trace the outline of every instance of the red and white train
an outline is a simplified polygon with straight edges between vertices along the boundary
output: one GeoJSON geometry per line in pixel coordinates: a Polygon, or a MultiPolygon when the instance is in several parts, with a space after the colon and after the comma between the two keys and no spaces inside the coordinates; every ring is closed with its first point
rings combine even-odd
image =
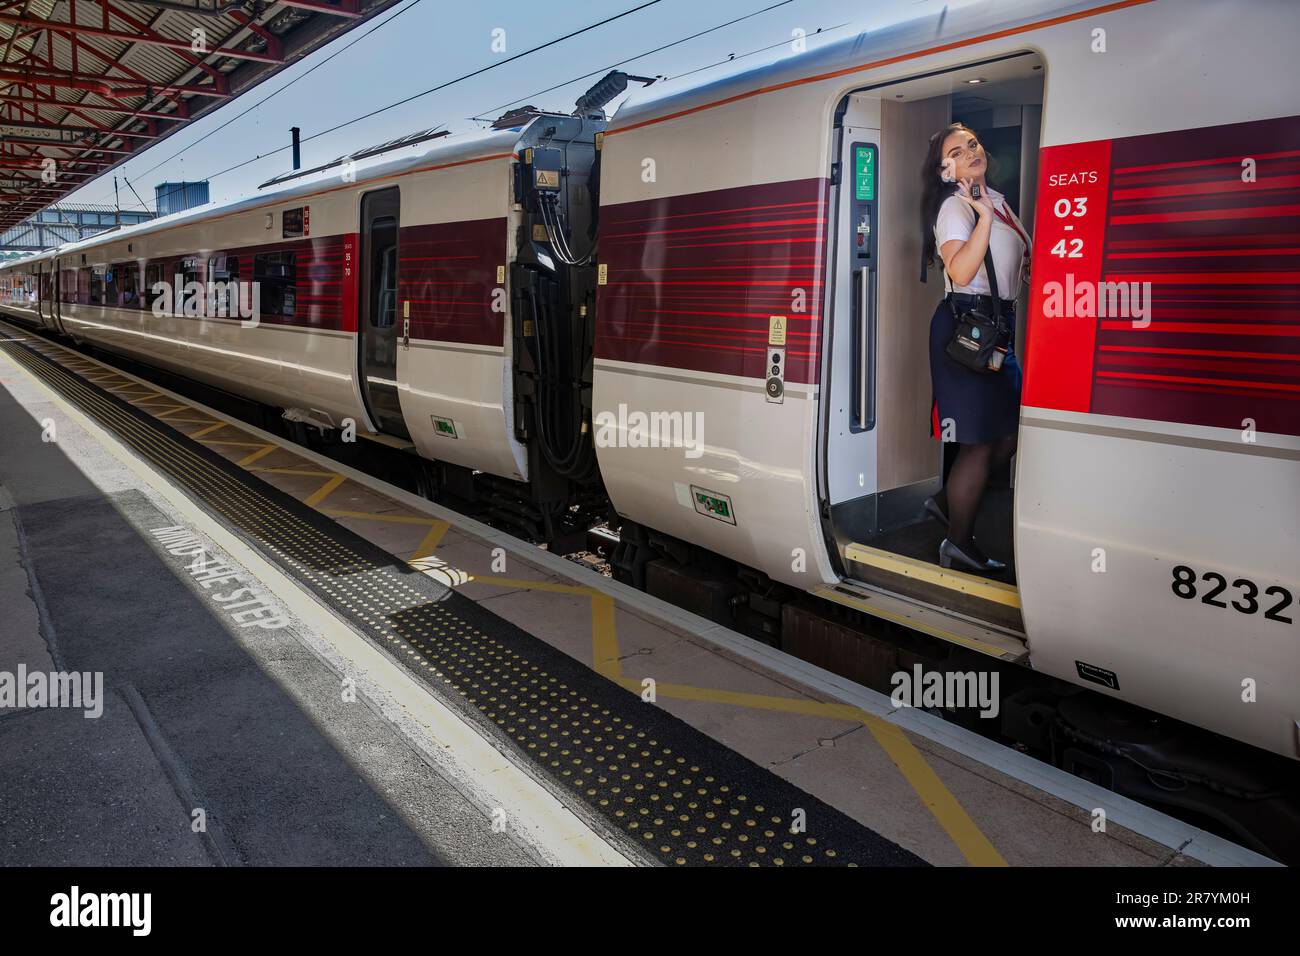
{"type": "Polygon", "coordinates": [[[1300,7],[1291,0],[1029,1],[1013,5],[980,1],[702,83],[663,83],[635,92],[607,122],[601,113],[517,115],[482,133],[423,142],[289,180],[257,196],[98,236],[0,268],[5,313],[283,410],[291,419],[408,439],[445,489],[488,496],[538,538],[562,543],[610,508],[623,533],[615,567],[641,584],[649,557],[705,552],[726,558],[763,586],[813,594],[1292,758],[1300,757],[1300,123],[1296,98],[1300,7]],[[1019,335],[1026,377],[1013,491],[990,496],[981,541],[1015,570],[1001,582],[938,568],[937,530],[916,518],[942,476],[943,446],[931,438],[927,329],[942,277],[918,283],[920,168],[930,134],[955,118],[975,128],[1002,167],[997,183],[1034,231],[1033,282],[1019,335]],[[148,288],[177,276],[258,282],[260,321],[158,315],[148,288]],[[1147,295],[1145,318],[1107,315],[1074,292],[1089,285],[1147,295]],[[691,437],[695,444],[647,439],[646,423],[691,437]],[[1043,304],[1064,287],[1065,310],[1043,304]]]}

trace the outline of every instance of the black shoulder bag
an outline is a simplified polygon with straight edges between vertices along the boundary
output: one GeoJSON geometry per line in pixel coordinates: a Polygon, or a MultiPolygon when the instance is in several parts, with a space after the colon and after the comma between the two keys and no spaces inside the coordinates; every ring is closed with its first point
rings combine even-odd
{"type": "Polygon", "coordinates": [[[953,292],[949,290],[948,303],[956,322],[954,332],[946,347],[948,356],[965,367],[979,373],[993,373],[1001,370],[1010,338],[1010,329],[1001,316],[1001,303],[991,251],[991,242],[985,253],[984,264],[989,281],[993,306],[993,317],[986,316],[973,309],[963,311],[953,298],[953,292]]]}

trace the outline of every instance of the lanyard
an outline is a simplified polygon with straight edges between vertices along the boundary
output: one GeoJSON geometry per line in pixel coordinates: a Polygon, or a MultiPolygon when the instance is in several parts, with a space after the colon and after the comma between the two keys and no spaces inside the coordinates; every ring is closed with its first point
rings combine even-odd
{"type": "Polygon", "coordinates": [[[1030,248],[1028,237],[1020,230],[1013,218],[1009,213],[995,207],[993,211],[995,215],[999,219],[1005,224],[1012,228],[1024,245],[1023,258],[1028,260],[1030,256],[1029,248],[1030,248]]]}

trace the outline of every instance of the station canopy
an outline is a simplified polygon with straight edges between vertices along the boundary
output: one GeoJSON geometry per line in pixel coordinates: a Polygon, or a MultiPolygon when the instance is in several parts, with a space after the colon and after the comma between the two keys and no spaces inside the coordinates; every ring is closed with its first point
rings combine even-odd
{"type": "Polygon", "coordinates": [[[18,223],[156,143],[397,2],[391,0],[7,0],[0,0],[0,232],[18,223]]]}

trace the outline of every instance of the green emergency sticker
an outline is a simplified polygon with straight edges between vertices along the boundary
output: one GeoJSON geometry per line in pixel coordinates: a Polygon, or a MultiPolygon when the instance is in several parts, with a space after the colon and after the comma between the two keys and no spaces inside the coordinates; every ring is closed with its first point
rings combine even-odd
{"type": "Polygon", "coordinates": [[[876,151],[873,146],[865,145],[857,145],[855,149],[855,195],[857,200],[874,200],[875,194],[876,168],[874,160],[876,151]]]}

